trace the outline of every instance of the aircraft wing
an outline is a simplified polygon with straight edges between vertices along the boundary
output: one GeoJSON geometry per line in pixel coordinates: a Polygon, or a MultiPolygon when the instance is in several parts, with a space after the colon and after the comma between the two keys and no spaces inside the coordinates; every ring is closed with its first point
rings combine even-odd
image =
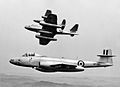
{"type": "MultiPolygon", "coordinates": [[[[38,37],[36,36],[36,38],[38,38],[39,39],[39,44],[41,44],[41,45],[47,45],[50,41],[57,41],[57,39],[54,38],[55,35],[56,34],[50,31],[46,30],[47,27],[43,27],[44,28],[43,31],[51,32],[51,33],[44,33],[42,31],[38,37]],[[44,30],[45,29],[45,30],[44,30]]],[[[48,29],[50,29],[49,26],[48,29]]]]}
{"type": "Polygon", "coordinates": [[[43,45],[47,45],[50,41],[54,41],[58,40],[54,38],[56,30],[56,28],[51,27],[47,26],[43,26],[42,29],[43,31],[52,32],[50,33],[42,33],[41,31],[39,39],[39,44],[43,45]]]}
{"type": "Polygon", "coordinates": [[[56,41],[58,39],[52,38],[55,36],[53,34],[41,33],[40,34],[37,38],[39,38],[39,44],[43,45],[47,45],[50,41],[56,41]]]}
{"type": "Polygon", "coordinates": [[[67,63],[60,63],[62,64],[58,64],[50,65],[50,67],[55,69],[56,70],[64,72],[68,72],[79,71],[84,71],[84,67],[73,64],[67,63]]]}
{"type": "MultiPolygon", "coordinates": [[[[50,41],[54,41],[58,40],[54,38],[55,35],[57,31],[57,28],[45,25],[43,25],[42,30],[45,31],[52,32],[50,33],[41,33],[43,32],[40,33],[39,42],[41,45],[47,45],[50,41]]],[[[49,14],[46,19],[46,23],[55,24],[57,24],[57,15],[53,14],[49,14]]]]}
{"type": "Polygon", "coordinates": [[[78,66],[69,64],[60,63],[62,64],[58,64],[50,65],[50,67],[59,68],[74,68],[78,66]]]}

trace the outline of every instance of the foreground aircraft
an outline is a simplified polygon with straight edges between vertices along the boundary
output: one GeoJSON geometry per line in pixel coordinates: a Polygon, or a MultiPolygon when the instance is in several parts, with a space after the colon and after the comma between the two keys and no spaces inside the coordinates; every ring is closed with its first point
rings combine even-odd
{"type": "Polygon", "coordinates": [[[35,53],[26,53],[23,55],[21,56],[23,57],[19,57],[12,59],[10,59],[9,63],[10,61],[10,63],[18,66],[29,67],[30,67],[36,70],[44,72],[79,72],[84,71],[85,68],[89,68],[102,67],[108,67],[113,65],[112,57],[114,57],[114,55],[112,55],[112,53],[111,49],[106,49],[108,50],[103,50],[103,54],[101,55],[96,55],[100,57],[98,61],[96,62],[91,61],[75,60],[70,59],[58,58],[54,58],[45,56],[41,56],[35,53]]]}
{"type": "Polygon", "coordinates": [[[50,41],[56,41],[58,40],[53,37],[57,34],[66,35],[72,35],[70,36],[79,35],[75,33],[77,32],[76,31],[78,30],[78,24],[75,24],[71,30],[69,31],[71,32],[63,32],[64,27],[65,29],[66,20],[64,19],[61,24],[57,24],[57,15],[56,14],[52,14],[51,10],[47,10],[45,14],[45,16],[42,16],[43,20],[34,20],[34,22],[36,22],[40,24],[41,25],[33,25],[25,26],[25,29],[38,33],[40,33],[40,35],[36,35],[35,37],[39,39],[39,44],[43,45],[47,45],[50,41]],[[58,32],[57,28],[61,28],[60,29],[58,32]],[[41,27],[42,25],[42,29],[41,27]]]}

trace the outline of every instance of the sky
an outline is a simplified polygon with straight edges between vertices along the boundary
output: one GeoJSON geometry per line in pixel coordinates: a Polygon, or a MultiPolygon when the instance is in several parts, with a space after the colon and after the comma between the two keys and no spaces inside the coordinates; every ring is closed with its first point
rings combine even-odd
{"type": "Polygon", "coordinates": [[[51,76],[55,77],[59,75],[60,76],[65,76],[69,77],[71,76],[76,77],[84,75],[93,76],[119,76],[120,70],[120,32],[120,1],[118,0],[65,0],[0,0],[0,73],[15,74],[20,74],[38,76],[49,76],[49,74],[46,74],[33,70],[29,68],[25,68],[17,66],[15,66],[9,63],[10,58],[18,57],[27,52],[35,52],[41,55],[44,55],[54,57],[59,57],[57,58],[63,57],[71,59],[81,59],[86,60],[97,61],[98,59],[96,55],[102,53],[103,48],[107,48],[112,49],[113,53],[117,57],[113,59],[114,61],[114,66],[107,68],[91,69],[87,69],[83,72],[77,73],[60,73],[50,74],[51,76]],[[66,28],[65,26],[65,31],[69,31],[75,23],[79,24],[78,36],[71,37],[69,36],[62,36],[56,35],[55,38],[58,38],[57,42],[50,42],[47,46],[43,46],[38,44],[38,39],[35,38],[35,33],[28,31],[23,27],[26,25],[36,24],[32,21],[35,19],[41,19],[41,16],[44,15],[44,14],[47,9],[54,11],[52,12],[58,15],[58,23],[62,23],[60,22],[65,18],[67,21],[66,28]]]}

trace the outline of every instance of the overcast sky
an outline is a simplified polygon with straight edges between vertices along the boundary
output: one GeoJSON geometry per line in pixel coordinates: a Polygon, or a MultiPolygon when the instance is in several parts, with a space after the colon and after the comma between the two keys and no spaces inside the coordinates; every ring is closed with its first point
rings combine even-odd
{"type": "MultiPolygon", "coordinates": [[[[65,76],[75,76],[77,77],[81,75],[87,75],[108,76],[120,76],[120,1],[118,0],[0,0],[0,72],[2,73],[19,74],[23,73],[26,75],[30,74],[31,75],[46,75],[48,76],[49,74],[45,74],[31,69],[29,68],[25,68],[17,66],[15,66],[9,63],[9,59],[20,56],[26,52],[35,52],[41,55],[44,55],[56,57],[61,57],[63,56],[72,59],[79,59],[95,61],[98,60],[97,56],[95,55],[102,53],[103,48],[108,48],[112,49],[114,54],[117,56],[114,60],[114,66],[107,68],[91,69],[87,69],[83,72],[78,73],[66,74],[65,75],[65,76]],[[64,18],[67,20],[67,24],[65,28],[66,31],[70,31],[69,30],[76,22],[80,25],[78,31],[79,35],[74,37],[66,36],[54,36],[59,40],[56,42],[51,42],[46,46],[40,46],[38,43],[38,39],[35,38],[35,33],[25,30],[24,27],[25,25],[34,24],[33,20],[36,19],[41,19],[42,14],[43,15],[48,8],[58,15],[58,23],[62,23],[61,22],[64,18]]],[[[60,73],[56,73],[58,74],[51,74],[53,76],[63,75],[65,74],[60,73]]]]}

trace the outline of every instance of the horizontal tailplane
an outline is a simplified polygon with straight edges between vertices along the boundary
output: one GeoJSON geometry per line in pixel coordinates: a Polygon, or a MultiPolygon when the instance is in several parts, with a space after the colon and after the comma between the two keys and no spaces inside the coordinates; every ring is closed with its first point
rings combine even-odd
{"type": "Polygon", "coordinates": [[[112,55],[112,50],[110,49],[105,50],[104,48],[103,53],[102,55],[96,55],[100,57],[99,61],[97,62],[102,63],[108,63],[113,64],[112,56],[113,57],[115,57],[115,55],[112,55]]]}

